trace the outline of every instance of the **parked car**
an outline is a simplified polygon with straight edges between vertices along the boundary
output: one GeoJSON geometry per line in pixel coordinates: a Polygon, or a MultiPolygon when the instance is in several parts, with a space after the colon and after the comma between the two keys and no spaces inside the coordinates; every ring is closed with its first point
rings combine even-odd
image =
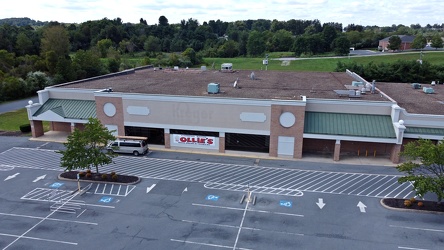
{"type": "Polygon", "coordinates": [[[146,141],[147,140],[142,137],[119,136],[118,136],[116,140],[108,144],[107,149],[107,150],[111,152],[132,154],[136,156],[141,155],[148,153],[149,149],[146,141]]]}

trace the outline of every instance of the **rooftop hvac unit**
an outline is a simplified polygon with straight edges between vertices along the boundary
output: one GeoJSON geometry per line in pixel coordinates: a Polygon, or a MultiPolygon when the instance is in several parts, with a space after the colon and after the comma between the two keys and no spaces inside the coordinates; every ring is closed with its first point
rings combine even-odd
{"type": "Polygon", "coordinates": [[[413,89],[420,89],[421,88],[421,84],[417,83],[412,83],[411,85],[413,89]]]}
{"type": "Polygon", "coordinates": [[[355,86],[356,87],[360,85],[364,85],[364,83],[359,81],[352,81],[352,86],[355,86]]]}
{"type": "Polygon", "coordinates": [[[423,92],[427,94],[431,94],[434,93],[434,89],[429,87],[423,87],[423,92]]]}
{"type": "Polygon", "coordinates": [[[224,71],[232,71],[233,67],[233,64],[231,63],[223,63],[221,66],[221,70],[224,71]]]}
{"type": "Polygon", "coordinates": [[[219,93],[220,89],[220,84],[218,83],[209,83],[207,89],[208,94],[215,94],[219,93]]]}

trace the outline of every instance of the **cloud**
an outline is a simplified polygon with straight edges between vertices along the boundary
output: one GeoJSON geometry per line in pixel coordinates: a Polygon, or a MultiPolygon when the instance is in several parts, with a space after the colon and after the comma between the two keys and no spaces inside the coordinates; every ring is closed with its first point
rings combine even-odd
{"type": "Polygon", "coordinates": [[[200,23],[211,20],[231,21],[253,19],[261,19],[286,21],[292,19],[312,20],[317,19],[322,23],[331,22],[342,23],[344,27],[351,23],[364,25],[390,26],[394,24],[402,24],[407,25],[419,23],[424,26],[428,24],[443,23],[440,12],[444,7],[444,2],[440,0],[416,1],[407,1],[393,0],[389,1],[371,0],[354,0],[350,1],[334,0],[232,0],[219,1],[211,0],[176,1],[166,0],[62,0],[57,1],[49,0],[28,0],[25,6],[19,1],[11,1],[0,9],[0,17],[4,18],[13,17],[28,17],[36,20],[45,21],[74,22],[79,23],[91,20],[99,20],[103,18],[113,19],[119,17],[125,22],[138,23],[141,17],[151,24],[157,23],[160,16],[166,16],[170,23],[178,23],[182,20],[197,19],[200,23]]]}

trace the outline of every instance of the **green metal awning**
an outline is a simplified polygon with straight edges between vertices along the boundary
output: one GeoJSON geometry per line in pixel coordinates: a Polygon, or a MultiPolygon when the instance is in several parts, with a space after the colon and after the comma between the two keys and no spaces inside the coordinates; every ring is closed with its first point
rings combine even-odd
{"type": "Polygon", "coordinates": [[[95,101],[83,100],[61,99],[49,99],[41,106],[33,116],[38,116],[46,112],[51,111],[60,116],[64,118],[73,119],[82,119],[95,118],[97,117],[96,112],[96,106],[95,101]]]}
{"type": "Polygon", "coordinates": [[[415,134],[432,135],[443,136],[444,138],[444,128],[429,128],[417,127],[413,127],[407,126],[405,132],[403,133],[408,134],[415,134]]]}
{"type": "Polygon", "coordinates": [[[357,114],[338,113],[316,112],[306,112],[305,116],[304,133],[313,134],[338,135],[346,136],[365,137],[390,138],[396,138],[396,135],[390,115],[379,115],[357,114]]]}

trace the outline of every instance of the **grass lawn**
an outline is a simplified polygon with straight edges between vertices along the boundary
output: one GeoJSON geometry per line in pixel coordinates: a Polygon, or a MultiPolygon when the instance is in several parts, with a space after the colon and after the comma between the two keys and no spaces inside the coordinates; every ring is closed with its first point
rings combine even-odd
{"type": "MultiPolygon", "coordinates": [[[[414,51],[403,53],[386,53],[380,56],[371,56],[359,57],[355,56],[335,58],[315,57],[283,62],[279,60],[274,60],[283,57],[291,57],[293,53],[283,52],[270,53],[267,69],[270,70],[293,71],[320,72],[333,72],[339,61],[353,61],[359,64],[367,64],[371,62],[376,63],[392,63],[401,60],[418,60],[420,57],[420,51],[414,51]]],[[[263,63],[263,57],[259,58],[240,57],[236,58],[204,58],[205,63],[210,70],[214,64],[214,69],[219,70],[222,63],[233,63],[233,70],[265,70],[266,66],[263,63]]],[[[20,125],[29,123],[27,116],[26,109],[20,109],[18,111],[0,114],[0,131],[19,131],[20,125]]],[[[437,51],[424,51],[422,55],[422,59],[436,65],[442,65],[444,60],[444,51],[441,50],[437,51]]],[[[123,60],[131,65],[138,66],[142,65],[145,55],[143,54],[138,54],[133,57],[125,57],[123,60]]],[[[45,132],[49,130],[49,122],[43,122],[45,132]]],[[[152,58],[152,63],[155,64],[156,59],[152,58]]]]}
{"type": "MultiPolygon", "coordinates": [[[[0,131],[20,131],[20,125],[30,124],[29,123],[29,122],[26,109],[24,108],[18,110],[1,114],[0,115],[0,131]]],[[[44,131],[49,131],[49,125],[48,121],[43,123],[44,127],[44,131]]]]}
{"type": "MultiPolygon", "coordinates": [[[[269,59],[268,70],[295,71],[318,72],[334,72],[338,62],[341,61],[345,62],[349,61],[353,61],[359,64],[367,64],[371,62],[377,63],[392,63],[401,60],[416,60],[420,58],[420,52],[396,53],[389,53],[379,56],[371,56],[359,57],[355,56],[335,58],[325,58],[321,57],[311,58],[305,58],[298,60],[284,62],[275,59],[279,58],[279,56],[274,57],[270,55],[269,59]]],[[[262,64],[264,58],[204,58],[205,61],[210,69],[214,63],[215,69],[219,69],[222,63],[233,63],[233,70],[265,70],[265,65],[262,64]]],[[[444,58],[444,51],[428,51],[423,53],[422,61],[427,61],[433,64],[443,64],[444,58]]]]}

